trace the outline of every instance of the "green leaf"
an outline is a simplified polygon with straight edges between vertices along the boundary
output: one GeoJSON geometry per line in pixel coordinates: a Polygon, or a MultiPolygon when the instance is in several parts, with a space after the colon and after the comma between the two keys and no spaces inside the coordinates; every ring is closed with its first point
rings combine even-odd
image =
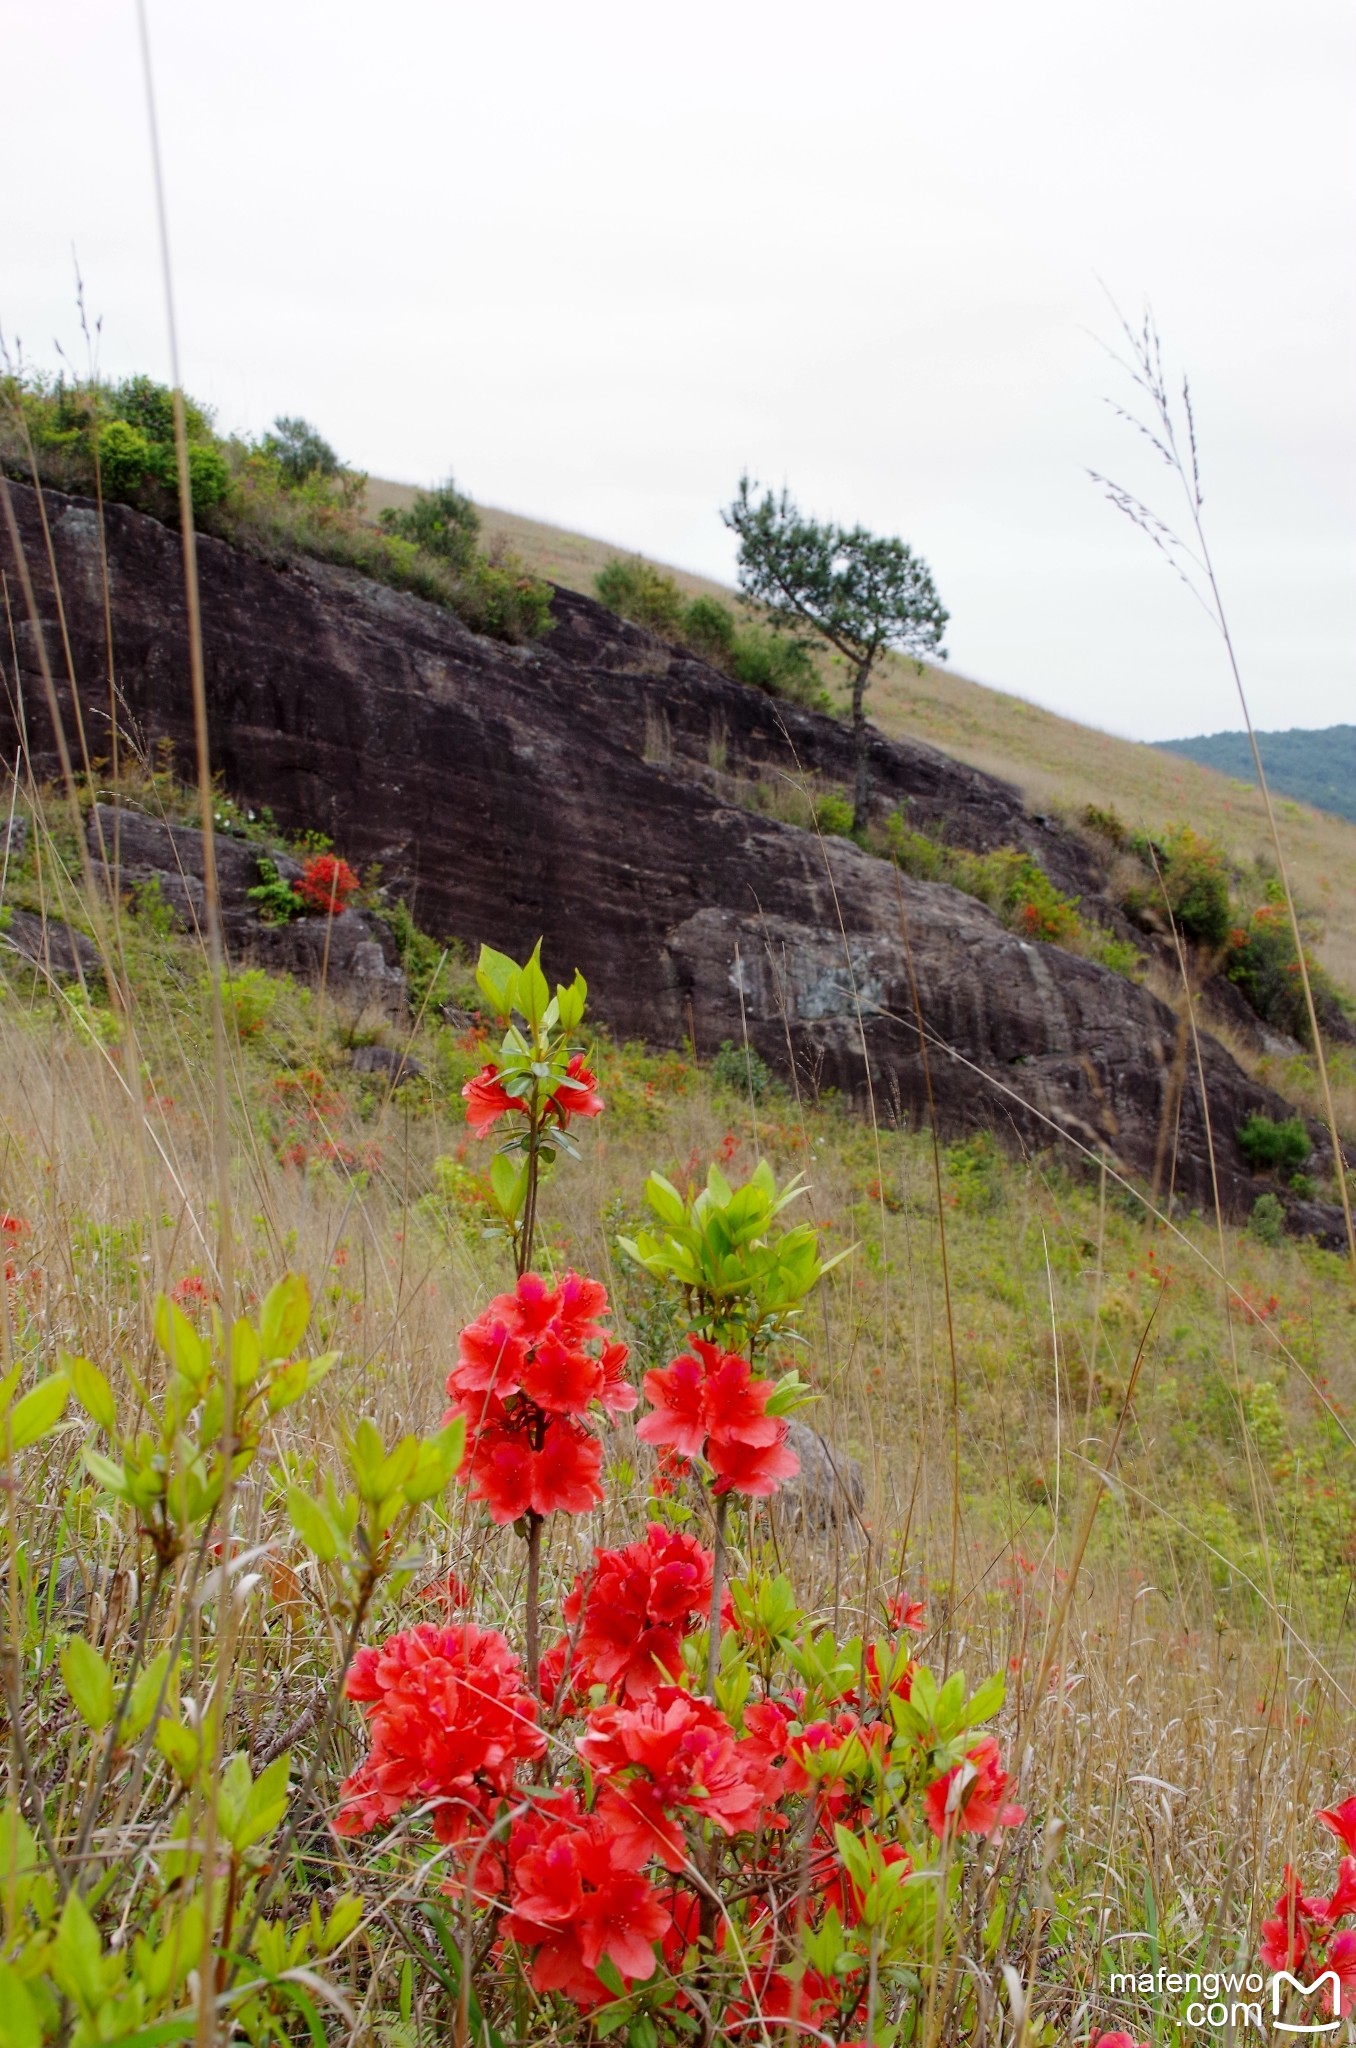
{"type": "Polygon", "coordinates": [[[339,1553],[339,1538],[324,1510],[319,1503],[295,1485],[287,1490],[286,1501],[289,1520],[307,1548],[323,1563],[331,1562],[339,1553]]]}
{"type": "Polygon", "coordinates": [[[85,1447],[82,1451],[82,1459],[87,1469],[98,1484],[116,1497],[125,1500],[131,1498],[131,1488],[124,1468],[120,1463],[85,1447]]]}
{"type": "Polygon", "coordinates": [[[172,1652],[167,1646],[153,1658],[139,1674],[132,1687],[120,1734],[125,1743],[135,1742],[149,1725],[164,1688],[167,1696],[166,1680],[172,1652]]]}
{"type": "Polygon", "coordinates": [[[288,1273],[276,1283],[265,1299],[260,1315],[259,1338],[264,1360],[271,1362],[291,1356],[300,1343],[310,1318],[310,1297],[306,1281],[300,1273],[288,1273]]]}
{"type": "Polygon", "coordinates": [[[518,1006],[536,1033],[541,1029],[551,997],[549,985],[540,965],[541,940],[520,972],[518,980],[518,1006]]]}
{"type": "Polygon", "coordinates": [[[62,1676],[71,1698],[83,1720],[97,1734],[112,1722],[114,1708],[114,1688],[111,1674],[100,1652],[83,1637],[72,1636],[61,1651],[59,1660],[62,1676]]]}
{"type": "Polygon", "coordinates": [[[153,1319],[153,1331],[156,1342],[169,1360],[173,1368],[195,1387],[200,1387],[210,1368],[210,1352],[182,1310],[163,1293],[157,1296],[153,1319]]]}
{"type": "Polygon", "coordinates": [[[273,1832],[285,1815],[289,1801],[290,1754],[285,1753],[268,1766],[253,1783],[245,1797],[235,1832],[228,1837],[237,1851],[244,1851],[273,1832]]]}
{"type": "Polygon", "coordinates": [[[466,1426],[464,1418],[456,1416],[436,1435],[419,1445],[419,1460],[414,1472],[404,1484],[403,1491],[406,1502],[413,1505],[432,1497],[445,1488],[462,1461],[465,1447],[466,1426]]]}
{"type": "Polygon", "coordinates": [[[482,945],[475,976],[476,983],[489,1002],[497,1017],[507,1019],[515,1006],[519,971],[515,962],[507,956],[486,945],[482,945]]]}
{"type": "Polygon", "coordinates": [[[87,1908],[77,1892],[73,1888],[67,1896],[56,1933],[53,1952],[53,1973],[61,1989],[87,2014],[93,2014],[103,2002],[105,1989],[100,1938],[87,1908]]]}
{"type": "Polygon", "coordinates": [[[37,2008],[16,1969],[10,1963],[0,1963],[0,2048],[42,2048],[42,2031],[37,2008]]]}
{"type": "Polygon", "coordinates": [[[201,1752],[201,1743],[198,1733],[180,1721],[163,1716],[157,1724],[153,1740],[155,1749],[170,1765],[182,1782],[191,1783],[196,1772],[201,1752]]]}
{"type": "Polygon", "coordinates": [[[63,1362],[71,1383],[71,1389],[77,1402],[98,1426],[111,1436],[115,1435],[117,1418],[115,1401],[109,1382],[101,1370],[82,1356],[64,1356],[63,1362]]]}
{"type": "Polygon", "coordinates": [[[1000,1674],[994,1674],[979,1685],[966,1706],[964,1713],[963,1726],[973,1726],[989,1718],[1003,1706],[1006,1689],[1004,1679],[1000,1674]]]}
{"type": "Polygon", "coordinates": [[[70,1389],[65,1373],[57,1373],[41,1381],[17,1402],[0,1428],[8,1440],[8,1451],[17,1452],[33,1445],[49,1433],[63,1414],[70,1389]]]}
{"type": "Polygon", "coordinates": [[[490,1169],[490,1183],[497,1207],[507,1222],[515,1223],[521,1212],[527,1193],[528,1173],[526,1164],[516,1164],[512,1156],[500,1151],[493,1158],[490,1169]]]}

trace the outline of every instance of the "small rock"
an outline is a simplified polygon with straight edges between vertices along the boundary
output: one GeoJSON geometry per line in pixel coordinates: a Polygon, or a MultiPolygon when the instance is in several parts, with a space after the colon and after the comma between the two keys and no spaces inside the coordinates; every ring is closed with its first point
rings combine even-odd
{"type": "Polygon", "coordinates": [[[25,910],[12,909],[5,930],[0,931],[0,946],[53,976],[67,978],[97,976],[100,972],[99,955],[91,940],[58,920],[42,918],[25,910]]]}
{"type": "Polygon", "coordinates": [[[786,1515],[793,1527],[800,1526],[812,1531],[823,1531],[837,1524],[849,1524],[860,1518],[866,1499],[865,1479],[859,1460],[832,1447],[825,1438],[800,1419],[791,1418],[786,1445],[800,1458],[800,1471],[783,1485],[776,1497],[779,1513],[786,1515]]]}
{"type": "Polygon", "coordinates": [[[356,1048],[351,1058],[354,1072],[387,1076],[391,1086],[395,1087],[408,1080],[420,1077],[424,1071],[421,1062],[411,1054],[403,1054],[391,1048],[373,1044],[356,1048]]]}

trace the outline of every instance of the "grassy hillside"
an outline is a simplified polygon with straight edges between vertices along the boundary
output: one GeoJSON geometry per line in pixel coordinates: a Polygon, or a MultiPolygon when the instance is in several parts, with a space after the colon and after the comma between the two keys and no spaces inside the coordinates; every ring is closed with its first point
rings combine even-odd
{"type": "MultiPolygon", "coordinates": [[[[944,669],[927,667],[920,677],[912,664],[891,658],[873,688],[872,714],[884,732],[918,737],[1019,787],[1030,806],[1077,815],[1087,804],[1116,808],[1129,824],[1153,833],[1182,819],[1219,840],[1242,862],[1269,852],[1270,840],[1257,790],[1175,754],[1111,736],[944,669]]],[[[1356,824],[1283,797],[1278,802],[1287,860],[1297,895],[1321,923],[1314,950],[1341,985],[1356,990],[1356,824]]],[[[485,541],[512,548],[536,574],[590,592],[598,570],[623,548],[490,508],[482,508],[485,541]]],[[[415,494],[410,487],[373,481],[368,488],[369,508],[409,504],[415,494]]],[[[730,595],[711,580],[674,570],[685,592],[730,595]]]]}
{"type": "MultiPolygon", "coordinates": [[[[1288,729],[1255,734],[1268,780],[1273,789],[1351,821],[1356,821],[1356,725],[1336,725],[1321,729],[1288,729]]],[[[1256,779],[1250,742],[1246,731],[1228,731],[1156,743],[1162,750],[1179,754],[1250,785],[1256,779]]]]}
{"type": "MultiPolygon", "coordinates": [[[[154,891],[88,896],[78,822],[60,801],[21,789],[4,910],[61,914],[97,938],[114,977],[53,985],[0,953],[0,1168],[3,1170],[6,1680],[15,1780],[24,1790],[5,1963],[35,2012],[24,2042],[72,2038],[57,1991],[84,2016],[79,2040],[205,2038],[227,2013],[258,2048],[301,2040],[579,2044],[596,2039],[577,1998],[604,2003],[598,2024],[642,2048],[702,2039],[691,1996],[713,2001],[734,2038],[778,2041],[795,1996],[815,1991],[821,2037],[841,2043],[1010,2042],[1013,1986],[1030,2005],[1028,2043],[1079,2048],[1110,2026],[1177,2039],[1179,2004],[1111,1990],[1108,1973],[1169,1964],[1199,1971],[1254,1958],[1284,1863],[1300,1865],[1309,1895],[1336,1867],[1309,1815],[1356,1789],[1351,1780],[1356,1449],[1352,1291],[1343,1261],[1262,1231],[1154,1223],[1131,1189],[1078,1181],[1055,1158],[1006,1156],[983,1136],[935,1153],[927,1134],[872,1126],[831,1100],[798,1099],[730,1048],[712,1064],[594,1039],[588,1056],[606,1106],[545,1183],[536,1265],[558,1280],[570,1266],[605,1285],[633,1379],[664,1370],[703,1311],[628,1259],[647,1216],[645,1177],[654,1168],[685,1194],[717,1166],[737,1184],[766,1162],[809,1185],[792,1214],[842,1257],[765,1362],[808,1382],[813,1423],[864,1469],[862,1513],[819,1529],[776,1519],[757,1497],[728,1517],[728,1566],[737,1603],[717,1693],[731,1718],[765,1695],[818,1733],[786,1737],[812,1760],[826,1742],[823,1796],[921,1874],[893,1905],[824,1862],[810,1774],[790,1777],[758,1837],[729,1834],[680,1807],[682,1859],[643,1883],[656,1936],[717,1886],[725,1934],[693,1907],[644,1990],[640,1969],[555,1989],[541,1918],[500,1919],[495,1884],[473,1884],[466,1829],[437,1822],[440,1799],[465,1800],[415,1684],[373,1661],[343,1703],[345,1657],[430,1624],[524,1632],[524,1544],[452,1482],[406,1508],[415,1444],[436,1445],[460,1331],[514,1283],[510,1244],[494,1227],[488,1138],[469,1129],[463,1090],[503,1056],[469,962],[439,960],[376,889],[368,912],[400,931],[422,1003],[421,1021],[356,1011],[335,991],[239,970],[228,982],[216,1060],[211,991],[201,945],[174,933],[154,891]],[[917,1667],[1004,1676],[994,1727],[1026,1818],[940,1843],[923,1816],[917,1747],[944,1711],[917,1667]],[[267,1416],[219,1514],[209,1489],[220,1466],[221,1399],[202,1392],[217,1305],[275,1321],[267,1416]],[[342,1785],[378,1738],[373,1686],[390,1684],[388,1799],[359,1832],[335,1836],[342,1785]],[[289,1269],[305,1280],[312,1328],[263,1305],[289,1269]],[[374,1042],[422,1070],[396,1086],[354,1053],[374,1042]],[[223,1875],[214,1892],[199,1883],[199,1829],[216,1826],[223,1875]],[[65,1421],[49,1413],[46,1375],[74,1382],[65,1421]],[[275,1360],[326,1354],[325,1378],[275,1360]],[[870,1745],[888,1740],[891,1768],[873,1777],[870,1745]],[[365,1533],[398,1512],[390,1551],[365,1533]]],[[[713,1497],[636,1435],[633,1416],[603,1429],[605,1500],[587,1514],[549,1514],[541,1552],[546,1630],[568,1644],[574,1575],[655,1521],[715,1541],[713,1497]]],[[[580,1781],[575,1749],[587,1705],[558,1696],[547,1715],[555,1791],[580,1781]]],[[[132,781],[129,796],[192,817],[192,798],[163,779],[132,781]]],[[[479,1731],[480,1694],[441,1692],[436,1715],[479,1731]]],[[[262,1368],[250,1335],[233,1339],[244,1402],[262,1368]]],[[[485,1809],[483,1774],[469,1841],[525,1809],[485,1809]]],[[[700,1693],[705,1644],[694,1616],[684,1683],[700,1693]]]]}

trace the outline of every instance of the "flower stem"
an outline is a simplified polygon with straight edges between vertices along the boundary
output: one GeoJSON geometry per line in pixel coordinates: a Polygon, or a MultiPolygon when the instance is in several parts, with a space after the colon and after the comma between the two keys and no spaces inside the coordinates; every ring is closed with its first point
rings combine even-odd
{"type": "Polygon", "coordinates": [[[720,1660],[722,1593],[725,1559],[725,1530],[730,1497],[727,1493],[718,1495],[715,1500],[715,1528],[712,1570],[712,1588],[708,1636],[707,1693],[714,1703],[720,1660]]]}
{"type": "Polygon", "coordinates": [[[525,1656],[527,1684],[534,1697],[540,1699],[539,1667],[540,1663],[539,1618],[540,1588],[540,1553],[543,1516],[530,1509],[527,1515],[527,1566],[525,1632],[525,1656]]]}

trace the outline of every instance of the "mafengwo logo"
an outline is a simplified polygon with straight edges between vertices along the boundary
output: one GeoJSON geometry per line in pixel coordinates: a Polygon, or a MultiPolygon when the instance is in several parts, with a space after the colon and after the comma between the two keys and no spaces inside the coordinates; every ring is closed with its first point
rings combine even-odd
{"type": "MultiPolygon", "coordinates": [[[[1262,2035],[1273,2033],[1282,2040],[1336,2040],[1343,2037],[1342,1990],[1337,1970],[1325,1969],[1309,1982],[1283,1968],[1265,1975],[1259,1971],[1190,1972],[1161,1969],[1151,1972],[1111,1973],[1109,1987],[1113,1996],[1153,1995],[1161,1999],[1185,2000],[1177,2024],[1185,2035],[1245,2037],[1247,2029],[1262,2035]]],[[[1345,2029],[1346,2038],[1352,2038],[1356,2014],[1350,2014],[1345,2029]]]]}

